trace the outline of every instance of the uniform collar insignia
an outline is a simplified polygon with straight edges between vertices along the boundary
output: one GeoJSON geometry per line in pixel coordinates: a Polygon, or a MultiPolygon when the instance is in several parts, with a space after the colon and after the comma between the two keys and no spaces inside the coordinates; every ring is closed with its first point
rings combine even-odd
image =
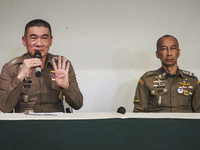
{"type": "Polygon", "coordinates": [[[12,60],[11,63],[14,63],[18,60],[16,59],[14,60],[12,60]]]}
{"type": "Polygon", "coordinates": [[[158,75],[158,78],[161,79],[165,79],[167,75],[167,73],[163,67],[161,67],[160,72],[158,75]]]}

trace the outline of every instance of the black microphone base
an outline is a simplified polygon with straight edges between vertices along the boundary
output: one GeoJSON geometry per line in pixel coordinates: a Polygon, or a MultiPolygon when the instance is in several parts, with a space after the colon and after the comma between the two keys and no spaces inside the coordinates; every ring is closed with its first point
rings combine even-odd
{"type": "Polygon", "coordinates": [[[121,106],[121,107],[118,108],[117,112],[123,114],[127,113],[126,112],[126,109],[125,108],[121,106]]]}

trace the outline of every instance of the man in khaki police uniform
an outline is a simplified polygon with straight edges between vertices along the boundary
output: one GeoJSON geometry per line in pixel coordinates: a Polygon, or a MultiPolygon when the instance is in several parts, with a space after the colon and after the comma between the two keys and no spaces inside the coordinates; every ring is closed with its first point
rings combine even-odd
{"type": "Polygon", "coordinates": [[[26,25],[25,30],[24,36],[22,37],[22,41],[28,52],[19,57],[14,58],[3,66],[0,77],[0,108],[2,112],[11,112],[14,108],[16,112],[22,112],[33,109],[35,113],[36,112],[64,112],[63,99],[64,96],[66,101],[73,109],[80,109],[83,104],[83,97],[79,89],[74,70],[72,66],[68,60],[64,57],[53,55],[48,53],[49,49],[52,44],[52,38],[53,40],[50,24],[43,20],[37,19],[31,21],[26,25]],[[41,66],[41,76],[36,78],[35,74],[35,67],[41,66]],[[37,58],[34,58],[34,53],[37,51],[41,52],[41,59],[37,58]]]}
{"type": "Polygon", "coordinates": [[[177,60],[180,55],[180,51],[178,42],[176,38],[170,35],[166,35],[162,37],[157,41],[157,47],[156,56],[161,60],[162,66],[160,69],[153,71],[146,72],[140,79],[137,86],[134,101],[134,112],[200,112],[200,87],[199,82],[196,76],[192,72],[186,71],[179,69],[177,64],[177,60]]]}

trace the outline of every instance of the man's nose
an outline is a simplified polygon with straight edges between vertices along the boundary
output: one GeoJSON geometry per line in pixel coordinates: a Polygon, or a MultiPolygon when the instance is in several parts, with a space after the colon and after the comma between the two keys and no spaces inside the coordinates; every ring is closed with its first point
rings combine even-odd
{"type": "Polygon", "coordinates": [[[168,49],[167,51],[167,55],[170,56],[172,55],[171,49],[168,49]]]}
{"type": "Polygon", "coordinates": [[[36,46],[42,46],[42,42],[40,38],[38,38],[36,42],[36,46]]]}

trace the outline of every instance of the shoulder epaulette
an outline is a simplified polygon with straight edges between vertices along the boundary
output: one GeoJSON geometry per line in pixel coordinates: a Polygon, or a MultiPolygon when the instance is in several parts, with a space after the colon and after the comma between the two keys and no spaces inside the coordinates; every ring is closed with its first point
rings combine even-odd
{"type": "Polygon", "coordinates": [[[155,75],[159,73],[159,70],[151,70],[153,71],[149,71],[145,73],[144,73],[142,77],[144,78],[149,77],[155,75]]]}
{"type": "Polygon", "coordinates": [[[17,57],[15,58],[14,58],[7,63],[10,67],[14,66],[14,65],[23,63],[23,59],[21,57],[17,57]]]}
{"type": "Polygon", "coordinates": [[[183,75],[190,76],[190,77],[194,77],[195,78],[196,77],[194,73],[189,71],[181,70],[180,69],[180,73],[183,75]]]}
{"type": "Polygon", "coordinates": [[[12,58],[9,62],[5,63],[11,67],[17,64],[22,64],[24,59],[26,59],[26,58],[28,54],[29,53],[26,53],[22,55],[14,58],[13,59],[12,58]]]}

